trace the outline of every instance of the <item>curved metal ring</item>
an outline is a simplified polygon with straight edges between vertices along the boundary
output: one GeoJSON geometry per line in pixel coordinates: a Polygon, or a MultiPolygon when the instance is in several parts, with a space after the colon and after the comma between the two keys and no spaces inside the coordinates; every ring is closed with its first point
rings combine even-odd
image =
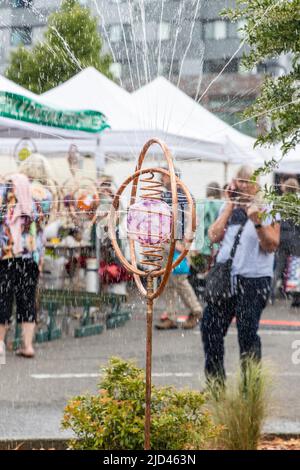
{"type": "Polygon", "coordinates": [[[117,192],[112,203],[109,220],[109,232],[113,246],[118,257],[127,270],[133,273],[134,278],[138,288],[143,295],[153,299],[159,296],[166,284],[172,270],[182,261],[189,251],[189,247],[193,240],[196,227],[196,219],[194,202],[186,186],[176,177],[173,163],[171,155],[165,144],[155,139],[153,139],[144,146],[139,158],[135,173],[126,179],[120,187],[117,192]],[[115,230],[117,219],[117,213],[120,203],[120,197],[128,185],[132,182],[131,199],[131,205],[135,202],[139,178],[141,175],[150,172],[164,174],[169,176],[171,181],[172,203],[172,222],[170,248],[166,264],[163,269],[147,272],[138,269],[135,250],[135,244],[134,240],[130,240],[130,252],[131,262],[130,264],[122,253],[118,244],[115,238],[115,230]],[[181,187],[187,199],[189,208],[190,217],[188,218],[190,227],[188,231],[189,236],[185,241],[185,248],[175,262],[173,263],[174,254],[176,241],[175,236],[175,230],[177,226],[177,211],[178,205],[177,184],[181,187]],[[142,164],[148,149],[152,144],[157,144],[161,146],[168,163],[169,171],[162,168],[151,168],[141,169],[142,164]],[[150,275],[153,277],[164,276],[157,290],[149,296],[141,281],[140,277],[145,277],[150,275]]]}

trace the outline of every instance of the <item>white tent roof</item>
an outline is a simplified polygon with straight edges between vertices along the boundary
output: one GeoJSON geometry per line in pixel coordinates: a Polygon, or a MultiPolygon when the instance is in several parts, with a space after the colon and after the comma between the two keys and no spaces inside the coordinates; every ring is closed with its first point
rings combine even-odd
{"type": "Polygon", "coordinates": [[[177,135],[197,139],[203,139],[221,144],[225,146],[225,151],[228,157],[228,161],[235,163],[249,162],[250,157],[254,163],[262,163],[264,159],[268,158],[270,154],[268,150],[260,149],[253,149],[255,139],[247,136],[239,132],[207,110],[163,77],[159,77],[132,94],[140,115],[144,117],[144,125],[153,129],[159,129],[177,135]]]}
{"type": "Polygon", "coordinates": [[[88,67],[60,85],[45,93],[41,96],[49,101],[54,105],[66,108],[88,109],[92,110],[99,111],[105,114],[112,129],[122,130],[129,129],[137,129],[138,123],[133,108],[133,104],[130,93],[125,90],[109,79],[92,67],[88,67]]]}
{"type": "MultiPolygon", "coordinates": [[[[287,155],[284,156],[280,162],[278,168],[275,168],[275,173],[300,174],[300,144],[298,145],[297,145],[295,149],[290,151],[287,155]]],[[[279,160],[281,156],[281,152],[279,146],[276,148],[275,159],[279,161],[279,160]]]]}
{"type": "MultiPolygon", "coordinates": [[[[39,152],[48,153],[66,152],[74,137],[79,150],[102,155],[100,159],[102,163],[103,151],[107,156],[135,159],[146,141],[154,137],[164,140],[169,146],[175,156],[183,158],[195,157],[215,161],[224,161],[223,149],[222,145],[212,142],[206,142],[196,139],[178,136],[158,130],[154,131],[143,128],[143,118],[139,119],[134,112],[135,103],[131,95],[92,67],[89,67],[59,86],[40,96],[29,91],[5,78],[0,76],[0,90],[11,92],[27,97],[45,105],[65,109],[89,109],[102,112],[107,116],[108,122],[112,128],[101,134],[101,150],[97,141],[98,136],[76,131],[67,131],[5,118],[0,118],[0,153],[12,154],[15,147],[21,137],[29,137],[34,139],[39,152]]],[[[152,155],[159,155],[162,151],[155,145],[151,150],[152,155]]]]}
{"type": "Polygon", "coordinates": [[[88,67],[61,85],[43,94],[43,98],[49,100],[52,104],[66,108],[71,107],[91,109],[103,112],[106,116],[111,127],[101,137],[104,152],[107,156],[127,158],[136,158],[145,142],[154,137],[163,139],[170,147],[174,155],[186,158],[190,156],[214,160],[224,160],[222,145],[214,142],[205,142],[201,139],[173,135],[172,132],[163,132],[163,129],[157,128],[154,133],[145,120],[144,113],[137,104],[132,95],[92,67],[88,67]]]}
{"type": "Polygon", "coordinates": [[[31,99],[34,99],[38,101],[38,95],[35,94],[26,89],[10,80],[5,77],[0,75],[0,91],[5,91],[7,92],[14,93],[27,97],[31,99]]]}

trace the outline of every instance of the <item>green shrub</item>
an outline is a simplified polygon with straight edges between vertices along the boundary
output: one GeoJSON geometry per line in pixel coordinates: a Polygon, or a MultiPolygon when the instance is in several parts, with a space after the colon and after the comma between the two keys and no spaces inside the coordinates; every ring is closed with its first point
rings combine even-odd
{"type": "Polygon", "coordinates": [[[220,387],[219,383],[210,382],[208,397],[209,407],[216,425],[221,426],[222,430],[217,437],[217,447],[229,450],[256,450],[261,436],[263,424],[268,413],[270,400],[271,382],[269,372],[253,359],[245,361],[241,370],[236,379],[225,388],[220,387]]]}
{"type": "MultiPolygon", "coordinates": [[[[143,449],[144,439],[145,389],[145,376],[144,371],[131,362],[127,362],[117,358],[111,358],[108,367],[104,369],[104,377],[100,385],[99,395],[93,396],[89,395],[76,397],[70,400],[65,409],[62,427],[72,429],[77,438],[70,442],[70,449],[132,450],[143,449]]],[[[164,450],[200,449],[208,446],[219,432],[218,426],[213,425],[208,411],[203,410],[205,399],[204,395],[194,391],[179,391],[171,387],[165,387],[159,388],[152,385],[152,396],[151,449],[164,450]]]]}

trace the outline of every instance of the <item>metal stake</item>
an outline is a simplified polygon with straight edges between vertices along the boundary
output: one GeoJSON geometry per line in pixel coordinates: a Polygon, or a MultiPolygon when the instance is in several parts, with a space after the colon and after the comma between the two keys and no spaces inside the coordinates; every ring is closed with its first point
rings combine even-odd
{"type": "Polygon", "coordinates": [[[153,278],[150,274],[147,278],[147,328],[146,351],[146,399],[145,422],[145,431],[144,450],[150,450],[150,439],[151,417],[151,395],[152,355],[152,334],[153,312],[153,299],[149,297],[153,294],[153,278]]]}

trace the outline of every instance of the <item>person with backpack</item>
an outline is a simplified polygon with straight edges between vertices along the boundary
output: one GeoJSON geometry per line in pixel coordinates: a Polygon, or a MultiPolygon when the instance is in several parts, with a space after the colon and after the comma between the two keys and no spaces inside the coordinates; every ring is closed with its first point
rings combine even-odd
{"type": "MultiPolygon", "coordinates": [[[[282,217],[280,236],[280,243],[276,259],[276,268],[275,272],[276,282],[284,291],[286,288],[286,282],[288,282],[291,269],[291,264],[293,261],[299,265],[300,263],[300,225],[295,223],[292,219],[282,217]]],[[[287,178],[282,184],[282,191],[283,195],[288,194],[293,194],[299,197],[300,191],[300,187],[296,178],[287,178]]],[[[296,290],[291,293],[292,297],[291,308],[300,308],[300,292],[298,287],[296,290]]],[[[297,278],[297,284],[300,284],[299,280],[297,278]]]]}
{"type": "Polygon", "coordinates": [[[205,357],[205,372],[208,380],[215,379],[223,384],[226,378],[224,364],[224,339],[234,316],[236,320],[241,361],[252,358],[258,361],[261,359],[261,343],[258,331],[261,315],[267,303],[271,288],[271,281],[273,276],[274,254],[279,244],[280,236],[280,224],[268,214],[268,207],[257,202],[258,185],[252,181],[253,171],[251,167],[244,166],[239,169],[236,177],[226,190],[226,200],[217,219],[209,229],[209,237],[212,243],[220,243],[220,247],[216,257],[216,262],[206,278],[205,299],[207,304],[204,310],[201,326],[201,331],[205,357]]]}

